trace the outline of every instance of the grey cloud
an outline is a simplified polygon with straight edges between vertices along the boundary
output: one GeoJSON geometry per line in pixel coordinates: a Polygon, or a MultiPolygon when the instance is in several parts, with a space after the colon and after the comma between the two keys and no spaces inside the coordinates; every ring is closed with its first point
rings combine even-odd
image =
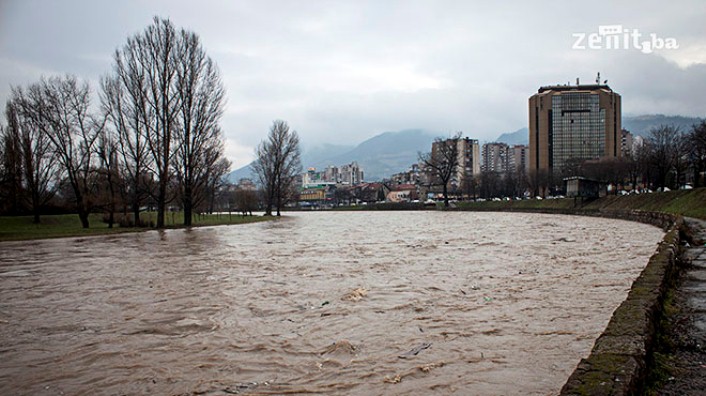
{"type": "MultiPolygon", "coordinates": [[[[646,55],[636,51],[572,51],[572,32],[594,32],[599,25],[616,24],[678,38],[693,54],[706,47],[703,23],[706,12],[700,0],[672,1],[668,7],[661,1],[592,2],[516,1],[494,4],[490,2],[428,1],[264,1],[76,1],[11,0],[0,3],[0,64],[18,66],[0,69],[0,102],[6,99],[10,84],[24,84],[39,73],[73,73],[92,80],[109,71],[111,53],[131,35],[143,29],[155,14],[170,18],[177,25],[199,33],[210,56],[219,64],[228,93],[228,105],[223,123],[233,153],[251,153],[274,119],[287,119],[309,145],[320,143],[355,144],[382,131],[421,128],[446,134],[459,129],[473,137],[486,141],[527,124],[527,99],[540,85],[593,80],[598,70],[623,97],[623,112],[704,115],[706,98],[704,64],[683,68],[668,60],[672,54],[646,55]]],[[[231,158],[238,164],[248,163],[249,158],[231,158]]],[[[679,56],[690,56],[685,49],[679,56]]]]}

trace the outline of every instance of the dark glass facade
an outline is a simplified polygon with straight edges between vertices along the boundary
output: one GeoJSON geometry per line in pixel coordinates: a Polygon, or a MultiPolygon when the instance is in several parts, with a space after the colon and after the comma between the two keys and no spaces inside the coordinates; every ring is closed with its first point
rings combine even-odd
{"type": "Polygon", "coordinates": [[[605,110],[599,107],[599,95],[585,92],[573,92],[551,97],[552,105],[550,125],[551,134],[550,138],[551,162],[550,167],[557,170],[561,170],[570,158],[583,160],[590,159],[597,159],[605,154],[605,110]]]}
{"type": "Polygon", "coordinates": [[[545,171],[549,174],[560,175],[567,171],[569,162],[577,163],[583,160],[591,160],[620,157],[621,97],[606,85],[560,85],[542,87],[529,98],[529,144],[530,171],[545,171]]]}

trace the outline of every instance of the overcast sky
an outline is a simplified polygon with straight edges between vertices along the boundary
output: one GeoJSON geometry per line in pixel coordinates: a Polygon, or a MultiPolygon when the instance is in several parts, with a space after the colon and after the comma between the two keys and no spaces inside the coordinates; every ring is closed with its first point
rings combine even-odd
{"type": "Polygon", "coordinates": [[[3,107],[12,86],[29,84],[44,76],[70,73],[89,80],[95,91],[99,77],[112,69],[112,52],[150,24],[154,15],[171,19],[175,25],[198,33],[209,56],[218,63],[227,92],[227,108],[222,123],[227,139],[227,154],[237,168],[252,161],[254,147],[264,138],[273,120],[282,118],[298,131],[305,146],[358,143],[381,132],[423,127],[444,136],[460,130],[467,136],[485,141],[527,125],[527,99],[542,85],[595,81],[597,71],[623,99],[623,114],[663,113],[705,117],[706,111],[706,3],[702,0],[685,1],[502,1],[264,1],[35,0],[0,0],[0,102],[3,107]],[[607,49],[605,42],[593,45],[599,49],[573,49],[578,33],[597,33],[600,25],[622,25],[624,29],[638,30],[647,41],[651,32],[661,39],[673,38],[680,48],[659,50],[646,54],[631,43],[622,49],[607,49]]]}

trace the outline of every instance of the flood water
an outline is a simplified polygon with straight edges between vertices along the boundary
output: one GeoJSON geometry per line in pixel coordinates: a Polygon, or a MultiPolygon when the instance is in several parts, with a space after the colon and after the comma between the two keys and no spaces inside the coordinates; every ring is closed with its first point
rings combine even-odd
{"type": "Polygon", "coordinates": [[[596,218],[527,214],[416,212],[296,213],[276,222],[113,236],[0,244],[0,394],[60,395],[127,394],[237,394],[470,395],[556,395],[581,358],[586,356],[663,236],[660,228],[629,222],[596,218]]]}

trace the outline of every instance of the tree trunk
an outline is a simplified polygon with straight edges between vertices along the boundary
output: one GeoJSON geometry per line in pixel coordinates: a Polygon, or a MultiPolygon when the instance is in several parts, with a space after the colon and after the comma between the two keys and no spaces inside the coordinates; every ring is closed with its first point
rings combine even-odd
{"type": "Polygon", "coordinates": [[[448,188],[446,183],[444,183],[442,189],[443,187],[444,205],[447,209],[449,206],[448,192],[448,188]]]}
{"type": "Polygon", "coordinates": [[[276,211],[277,216],[281,216],[280,210],[281,208],[281,194],[278,194],[277,198],[276,211]]]}
{"type": "Polygon", "coordinates": [[[165,226],[166,197],[166,180],[162,178],[159,183],[159,187],[157,203],[157,221],[156,228],[164,228],[165,226]]]}
{"type": "Polygon", "coordinates": [[[87,229],[89,228],[89,214],[85,209],[81,208],[80,208],[78,213],[82,226],[82,228],[87,229]]]}
{"type": "Polygon", "coordinates": [[[40,224],[40,211],[39,198],[37,194],[33,192],[33,198],[32,196],[33,204],[33,216],[34,214],[33,223],[36,224],[40,224]]]}
{"type": "Polygon", "coordinates": [[[136,200],[132,205],[132,209],[134,218],[134,225],[135,227],[139,227],[141,226],[140,219],[140,211],[139,204],[136,200]]]}
{"type": "Polygon", "coordinates": [[[109,178],[110,201],[109,210],[109,221],[108,226],[109,228],[113,228],[114,220],[114,215],[116,207],[115,192],[112,180],[113,179],[109,178]]]}
{"type": "Polygon", "coordinates": [[[192,226],[192,213],[193,213],[191,197],[191,189],[188,187],[186,187],[184,193],[183,206],[184,204],[184,226],[192,226]]]}

